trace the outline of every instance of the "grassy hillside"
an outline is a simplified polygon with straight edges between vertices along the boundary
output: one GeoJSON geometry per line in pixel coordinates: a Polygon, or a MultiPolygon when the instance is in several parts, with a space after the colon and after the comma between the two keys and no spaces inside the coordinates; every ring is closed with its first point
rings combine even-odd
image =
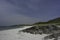
{"type": "Polygon", "coordinates": [[[60,17],[52,20],[49,20],[48,23],[60,23],[60,17]]]}
{"type": "Polygon", "coordinates": [[[53,19],[46,22],[39,22],[33,24],[35,25],[44,25],[44,26],[49,24],[53,24],[60,25],[60,17],[53,19]]]}

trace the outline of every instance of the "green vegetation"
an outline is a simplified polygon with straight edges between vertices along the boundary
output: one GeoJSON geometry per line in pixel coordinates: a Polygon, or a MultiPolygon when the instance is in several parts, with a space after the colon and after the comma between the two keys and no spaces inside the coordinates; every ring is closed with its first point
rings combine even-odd
{"type": "Polygon", "coordinates": [[[52,20],[49,20],[48,23],[60,23],[60,17],[52,20]]]}
{"type": "Polygon", "coordinates": [[[53,19],[46,22],[38,22],[33,24],[33,25],[37,25],[44,26],[50,24],[60,25],[60,16],[59,18],[53,19]]]}

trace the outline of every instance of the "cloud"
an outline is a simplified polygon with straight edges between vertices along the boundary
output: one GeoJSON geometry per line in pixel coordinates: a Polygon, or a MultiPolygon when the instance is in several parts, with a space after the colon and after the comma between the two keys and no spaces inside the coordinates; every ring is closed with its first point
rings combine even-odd
{"type": "Polygon", "coordinates": [[[18,24],[29,23],[33,23],[39,21],[47,21],[54,18],[59,17],[60,17],[60,0],[0,0],[0,25],[9,25],[18,24]]]}
{"type": "Polygon", "coordinates": [[[17,14],[20,12],[18,12],[20,8],[13,5],[7,2],[5,1],[7,0],[0,0],[0,25],[8,25],[21,24],[30,24],[38,21],[40,21],[36,18],[29,17],[21,14],[17,14]]]}
{"type": "Polygon", "coordinates": [[[9,2],[11,4],[17,6],[15,7],[19,7],[18,10],[19,13],[17,14],[21,14],[33,17],[39,17],[41,19],[46,19],[46,21],[48,17],[48,19],[54,18],[60,16],[60,0],[7,0],[7,2],[9,2]],[[45,18],[46,16],[47,18],[45,18]]]}

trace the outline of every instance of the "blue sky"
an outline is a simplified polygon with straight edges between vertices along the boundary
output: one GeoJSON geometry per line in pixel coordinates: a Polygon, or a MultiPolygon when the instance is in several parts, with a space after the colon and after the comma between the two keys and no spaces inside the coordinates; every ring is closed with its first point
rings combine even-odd
{"type": "Polygon", "coordinates": [[[0,25],[8,25],[21,24],[29,24],[34,23],[40,21],[47,21],[51,19],[53,19],[59,17],[60,17],[60,0],[0,0],[0,25]]]}

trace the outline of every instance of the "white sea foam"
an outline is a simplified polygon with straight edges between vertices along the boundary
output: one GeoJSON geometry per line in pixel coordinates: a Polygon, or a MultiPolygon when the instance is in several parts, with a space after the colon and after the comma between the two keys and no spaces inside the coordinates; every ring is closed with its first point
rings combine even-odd
{"type": "MultiPolygon", "coordinates": [[[[0,40],[44,40],[44,37],[48,35],[44,34],[42,35],[36,34],[38,35],[30,34],[30,33],[18,32],[20,30],[24,30],[24,29],[32,27],[33,26],[27,26],[29,27],[20,28],[12,29],[0,31],[0,40]]],[[[52,39],[51,38],[51,40],[52,40],[52,39]]]]}

